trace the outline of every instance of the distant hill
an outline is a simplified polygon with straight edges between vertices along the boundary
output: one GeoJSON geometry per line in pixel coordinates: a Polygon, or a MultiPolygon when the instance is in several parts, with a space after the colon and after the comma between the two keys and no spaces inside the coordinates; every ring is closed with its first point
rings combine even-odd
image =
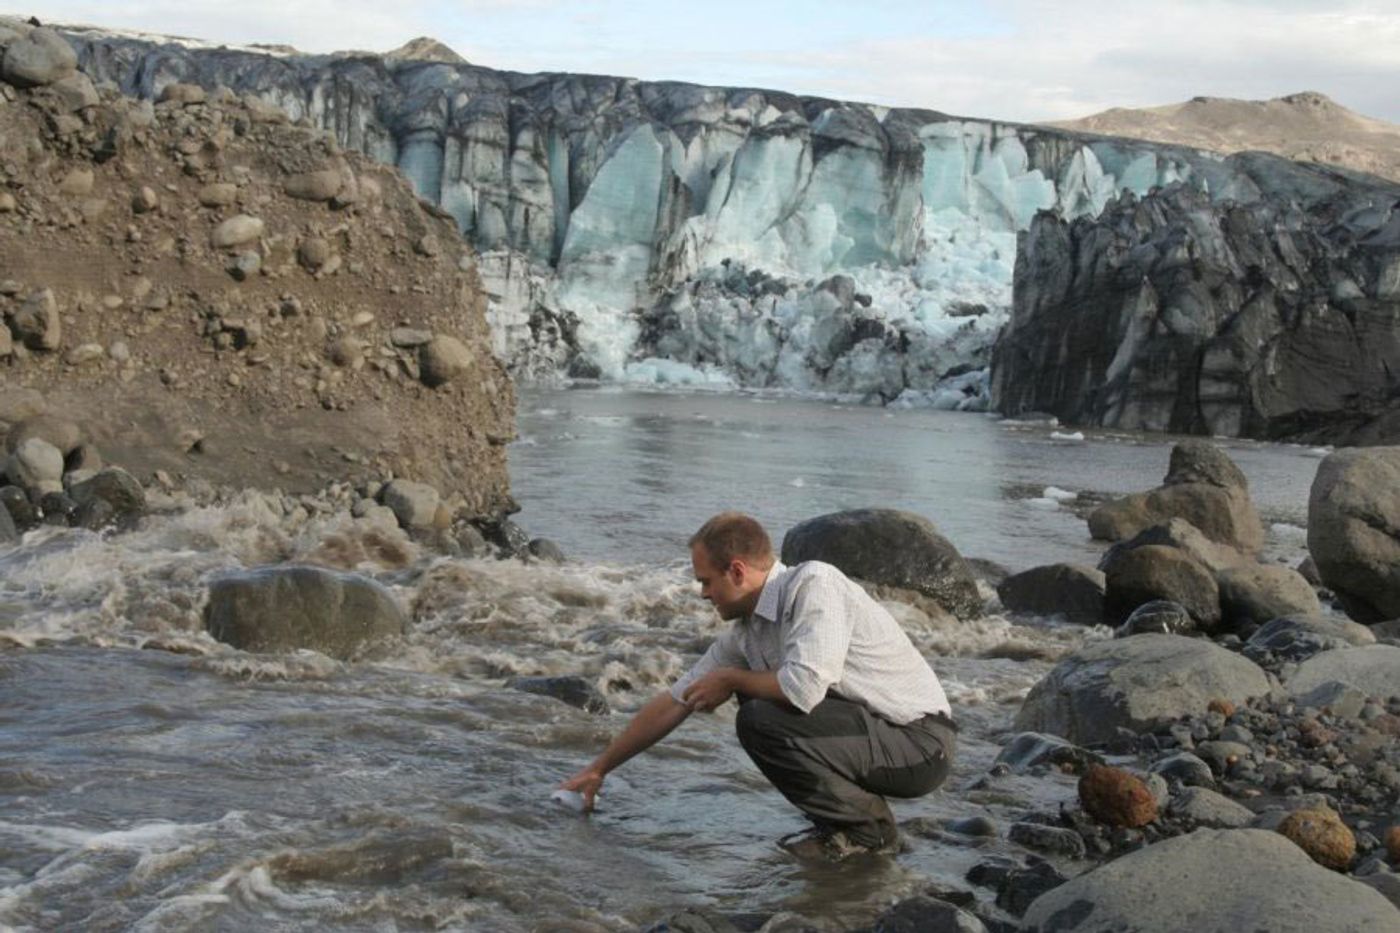
{"type": "Polygon", "coordinates": [[[1114,108],[1082,119],[1044,124],[1058,128],[1185,145],[1228,153],[1249,150],[1263,150],[1299,160],[1336,165],[1400,181],[1400,125],[1360,115],[1315,92],[1303,92],[1265,101],[1250,101],[1222,98],[1198,97],[1182,103],[1142,109],[1114,108]]]}

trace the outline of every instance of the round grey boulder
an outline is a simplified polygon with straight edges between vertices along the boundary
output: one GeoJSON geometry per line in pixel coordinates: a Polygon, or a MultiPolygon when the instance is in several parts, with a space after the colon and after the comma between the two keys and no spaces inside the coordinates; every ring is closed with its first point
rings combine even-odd
{"type": "Polygon", "coordinates": [[[1201,628],[1208,630],[1214,627],[1221,617],[1218,586],[1211,572],[1185,552],[1172,547],[1157,545],[1148,545],[1124,552],[1112,561],[1106,569],[1105,615],[1108,622],[1115,625],[1121,624],[1140,606],[1158,600],[1168,600],[1182,605],[1201,628]]]}
{"type": "Polygon", "coordinates": [[[1366,694],[1386,699],[1392,696],[1400,696],[1400,647],[1378,644],[1320,652],[1304,661],[1284,684],[1292,695],[1301,696],[1330,681],[1348,684],[1366,694]]]}
{"type": "Polygon", "coordinates": [[[798,524],[786,533],[781,550],[782,561],[789,565],[816,559],[833,565],[852,577],[872,583],[912,590],[927,596],[962,620],[980,617],[983,604],[973,574],[960,553],[928,519],[913,513],[886,509],[864,509],[827,514],[798,524]]]}
{"type": "Polygon", "coordinates": [[[1031,904],[1023,919],[1023,933],[1158,933],[1169,930],[1189,930],[1193,933],[1235,933],[1258,930],[1274,933],[1317,933],[1322,930],[1367,932],[1400,928],[1400,912],[1378,892],[1339,873],[1322,868],[1283,835],[1256,829],[1203,829],[1134,851],[1043,894],[1031,904]]]}
{"type": "Polygon", "coordinates": [[[1071,622],[1087,625],[1097,625],[1103,621],[1106,578],[1102,572],[1082,565],[1063,563],[1036,567],[1006,578],[996,588],[1004,608],[1009,611],[1046,615],[1061,615],[1071,622]]]}
{"type": "Polygon", "coordinates": [[[50,443],[36,437],[32,437],[22,441],[8,459],[6,465],[6,473],[11,483],[40,495],[62,491],[62,479],[64,468],[64,460],[62,452],[50,443]]]}
{"type": "Polygon", "coordinates": [[[1239,705],[1270,692],[1268,677],[1255,663],[1208,641],[1175,635],[1148,634],[1090,644],[1064,659],[1030,691],[1015,719],[1016,730],[1048,732],[1082,745],[1109,741],[1120,727],[1139,733],[1166,727],[1183,716],[1204,714],[1211,699],[1224,698],[1239,705]]]}
{"type": "Polygon", "coordinates": [[[1310,491],[1308,524],[1308,548],[1323,584],[1335,593],[1348,614],[1357,621],[1370,624],[1400,617],[1400,446],[1342,450],[1328,456],[1320,465],[1310,491]]]}
{"type": "Polygon", "coordinates": [[[470,369],[475,365],[475,358],[469,349],[459,340],[450,336],[441,335],[435,337],[429,342],[421,346],[419,355],[420,370],[422,381],[430,387],[436,387],[446,384],[470,369]]]}
{"type": "Polygon", "coordinates": [[[383,504],[393,511],[401,527],[408,529],[430,528],[434,523],[440,503],[440,495],[436,489],[426,484],[396,479],[385,485],[381,495],[383,504]]]}
{"type": "Polygon", "coordinates": [[[1235,629],[1262,624],[1274,619],[1292,615],[1321,613],[1321,605],[1315,591],[1300,573],[1284,565],[1251,563],[1227,569],[1217,575],[1222,621],[1227,628],[1235,629]]]}
{"type": "Polygon", "coordinates": [[[205,614],[206,629],[215,639],[250,652],[283,652],[303,648],[316,650],[335,658],[348,659],[367,641],[404,634],[408,621],[389,591],[368,577],[305,566],[286,566],[233,573],[212,582],[205,614]]]}

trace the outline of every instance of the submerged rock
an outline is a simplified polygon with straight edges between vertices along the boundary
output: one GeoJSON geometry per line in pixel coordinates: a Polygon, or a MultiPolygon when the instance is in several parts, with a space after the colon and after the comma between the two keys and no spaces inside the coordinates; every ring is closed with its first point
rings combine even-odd
{"type": "Polygon", "coordinates": [[[1255,929],[1264,921],[1270,933],[1316,933],[1323,930],[1369,931],[1396,928],[1400,914],[1383,896],[1362,884],[1319,867],[1285,838],[1267,831],[1248,829],[1202,829],[1122,856],[1043,895],[1031,905],[1024,918],[1024,933],[1158,933],[1165,930],[1191,930],[1195,933],[1233,933],[1255,929]]]}
{"type": "Polygon", "coordinates": [[[1197,624],[1185,607],[1171,600],[1155,600],[1139,605],[1115,631],[1115,637],[1121,638],[1142,634],[1188,634],[1196,630],[1197,624]]]}
{"type": "Polygon", "coordinates": [[[610,712],[610,706],[595,684],[580,675],[543,677],[517,677],[507,681],[506,686],[523,692],[547,696],[591,713],[605,715],[610,712]]]}
{"type": "Polygon", "coordinates": [[[784,564],[792,565],[813,559],[832,564],[855,579],[911,590],[927,596],[962,620],[980,617],[983,604],[970,568],[952,543],[942,536],[931,521],[914,513],[885,509],[864,509],[829,514],[805,521],[788,530],[780,550],[784,564]]]}
{"type": "Polygon", "coordinates": [[[405,634],[409,621],[390,593],[375,581],[357,574],[339,573],[308,566],[278,566],[231,574],[211,582],[204,626],[214,638],[241,649],[254,652],[279,652],[308,648],[345,660],[370,640],[405,634]]]}

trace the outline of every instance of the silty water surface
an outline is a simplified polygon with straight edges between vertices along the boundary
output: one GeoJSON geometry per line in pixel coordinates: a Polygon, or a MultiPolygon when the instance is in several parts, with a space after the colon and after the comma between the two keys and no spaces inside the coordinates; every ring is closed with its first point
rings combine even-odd
{"type": "MultiPolygon", "coordinates": [[[[778,537],[797,520],[840,508],[874,505],[914,509],[933,518],[963,552],[1019,568],[1051,560],[1095,558],[1081,519],[1041,495],[1045,486],[1121,493],[1157,483],[1170,447],[1162,438],[1092,437],[1086,442],[1054,440],[1049,426],[1007,426],[979,416],[873,409],[776,398],[573,391],[525,396],[511,470],[526,529],[557,539],[576,560],[562,567],[434,557],[382,526],[249,493],[215,507],[162,511],[125,536],[46,528],[0,559],[0,924],[24,930],[634,929],[687,905],[756,913],[797,912],[835,928],[867,921],[891,901],[933,882],[958,883],[971,865],[1010,844],[929,830],[941,819],[985,813],[1004,826],[1029,806],[1051,807],[1074,792],[1069,780],[1010,778],[977,788],[1023,695],[1058,654],[1105,632],[998,616],[949,626],[904,603],[888,604],[943,677],[965,732],[956,769],[944,792],[896,806],[909,846],[899,857],[830,869],[795,864],[772,845],[802,821],[747,761],[732,736],[733,706],[691,719],[661,745],[610,777],[598,814],[582,820],[548,802],[553,785],[587,761],[638,705],[680,673],[721,627],[688,578],[683,541],[707,515],[724,507],[752,510],[778,537]],[[388,584],[414,616],[413,634],[349,664],[308,652],[262,657],[231,650],[205,637],[199,623],[207,580],[229,569],[298,559],[359,568],[388,584]],[[577,674],[596,681],[616,710],[602,717],[502,686],[512,674],[577,674]]],[[[1293,558],[1316,456],[1298,447],[1230,445],[1273,529],[1271,552],[1293,558]]]]}

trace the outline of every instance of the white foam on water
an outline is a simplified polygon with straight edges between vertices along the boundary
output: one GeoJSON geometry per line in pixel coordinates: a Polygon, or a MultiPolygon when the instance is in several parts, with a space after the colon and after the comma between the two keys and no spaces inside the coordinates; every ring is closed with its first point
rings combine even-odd
{"type": "Polygon", "coordinates": [[[1072,442],[1080,442],[1085,440],[1085,435],[1081,432],[1067,432],[1053,431],[1049,437],[1053,440],[1072,442]]]}
{"type": "Polygon", "coordinates": [[[1073,501],[1078,498],[1078,494],[1055,486],[1047,486],[1042,493],[1043,497],[1063,502],[1073,501]]]}

